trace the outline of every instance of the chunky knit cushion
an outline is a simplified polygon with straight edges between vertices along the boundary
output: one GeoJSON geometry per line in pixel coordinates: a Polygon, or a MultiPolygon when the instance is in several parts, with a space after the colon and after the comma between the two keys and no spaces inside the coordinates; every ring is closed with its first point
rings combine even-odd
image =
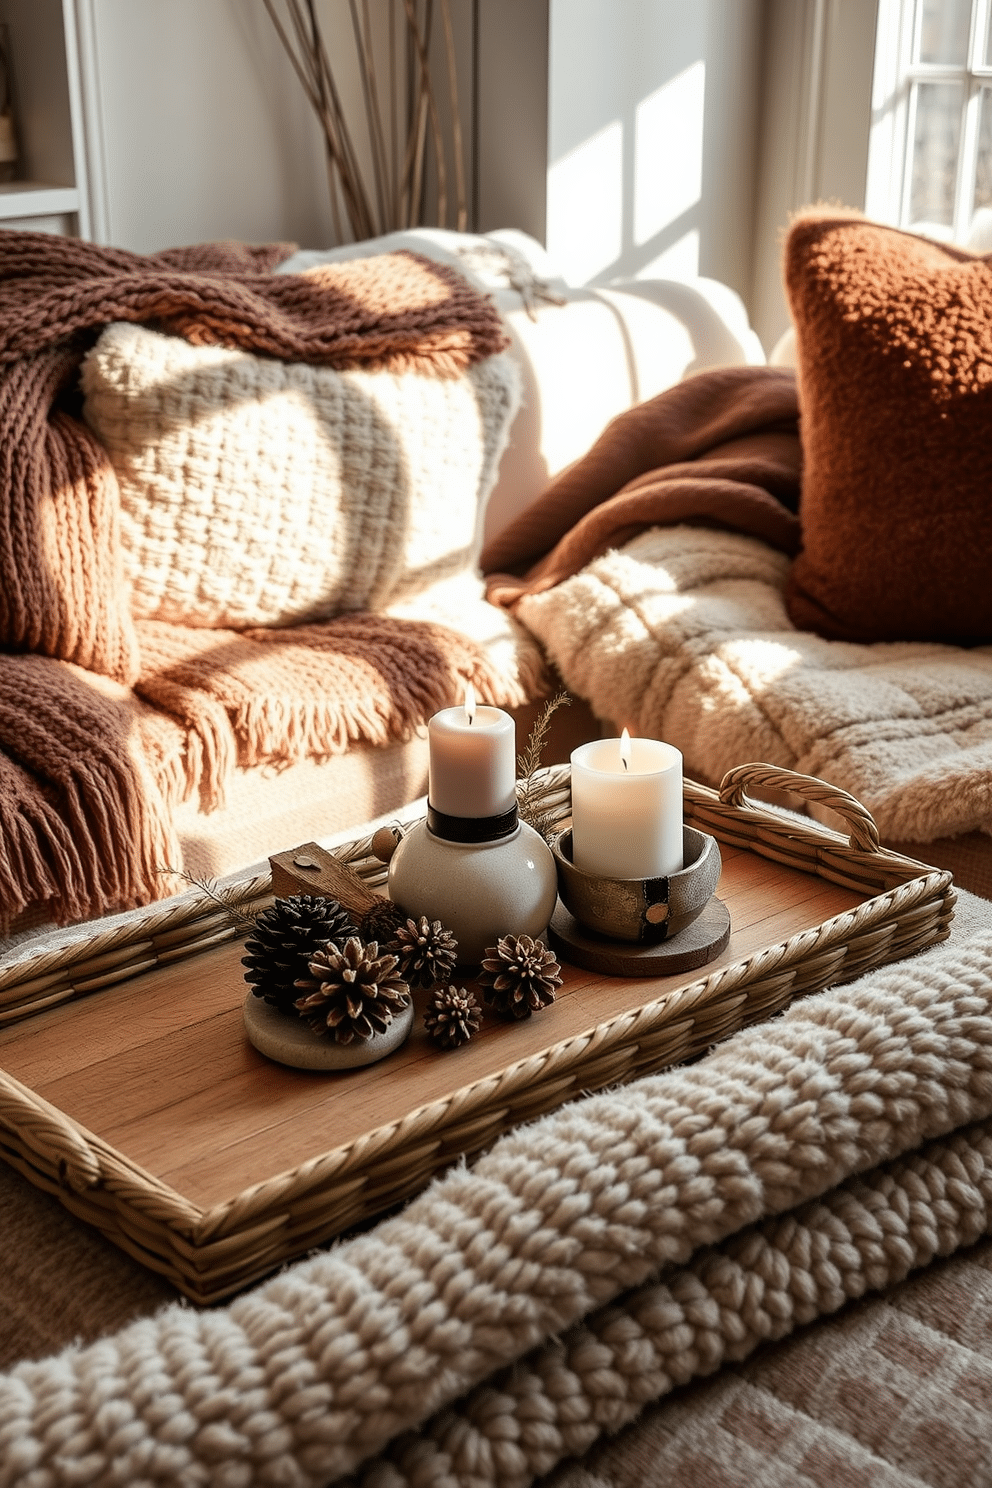
{"type": "Polygon", "coordinates": [[[199,347],[136,325],[115,323],[104,331],[82,368],[85,419],[109,452],[121,488],[123,545],[135,617],[199,626],[281,626],[406,601],[439,582],[476,566],[482,518],[519,397],[516,367],[505,354],[493,356],[452,378],[382,371],[337,371],[216,347],[199,347]]]}
{"type": "Polygon", "coordinates": [[[785,241],[785,277],[796,332],[804,467],[801,512],[803,550],[793,566],[788,592],[788,611],[796,626],[838,639],[940,641],[969,644],[992,641],[992,586],[988,578],[992,536],[992,260],[928,241],[842,211],[814,209],[795,220],[785,241]]]}

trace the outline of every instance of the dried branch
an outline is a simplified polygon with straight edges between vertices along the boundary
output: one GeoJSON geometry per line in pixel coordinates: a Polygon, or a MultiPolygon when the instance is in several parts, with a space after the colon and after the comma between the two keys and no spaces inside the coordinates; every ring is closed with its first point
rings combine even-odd
{"type": "MultiPolygon", "coordinates": [[[[451,116],[451,128],[456,182],[457,204],[457,230],[463,232],[467,225],[467,201],[463,142],[457,84],[457,69],[449,0],[441,0],[442,15],[445,37],[451,116]]],[[[442,220],[439,225],[444,225],[442,220]]]]}
{"type": "Polygon", "coordinates": [[[362,20],[359,19],[357,0],[348,0],[356,48],[358,52],[367,128],[371,149],[373,172],[380,223],[384,223],[388,216],[386,193],[386,166],[381,113],[378,100],[376,72],[368,0],[362,0],[362,20]]]}
{"type": "MultiPolygon", "coordinates": [[[[430,66],[434,0],[425,0],[421,22],[419,0],[403,0],[399,13],[389,0],[384,47],[388,50],[389,99],[382,99],[370,0],[348,0],[363,100],[364,124],[371,162],[372,190],[366,184],[323,38],[315,0],[263,0],[266,10],[324,135],[330,198],[336,238],[342,238],[339,198],[352,236],[357,240],[422,223],[429,149],[436,168],[438,226],[447,225],[448,203],[447,145],[430,66]],[[405,137],[397,121],[404,108],[397,65],[396,20],[406,37],[408,52],[405,137]]],[[[462,127],[457,87],[455,47],[449,0],[440,0],[450,104],[450,139],[455,173],[457,227],[463,231],[467,223],[467,197],[462,127]]]]}
{"type": "Polygon", "coordinates": [[[162,866],[157,869],[158,873],[173,875],[183,879],[228,914],[236,928],[250,929],[254,927],[260,911],[244,908],[244,894],[239,895],[238,890],[223,888],[215,880],[201,878],[185,871],[166,866],[162,866]]]}
{"type": "Polygon", "coordinates": [[[519,781],[517,789],[519,816],[546,839],[555,823],[555,818],[542,812],[539,806],[539,789],[534,778],[541,767],[542,754],[547,743],[552,718],[559,707],[571,705],[571,698],[567,691],[563,690],[545,703],[532,728],[524,752],[518,756],[517,765],[519,781]]]}
{"type": "MultiPolygon", "coordinates": [[[[438,205],[437,213],[438,225],[443,225],[447,216],[447,175],[443,139],[429,67],[429,48],[433,14],[433,0],[427,0],[423,37],[420,32],[413,0],[404,0],[411,36],[419,60],[421,96],[426,107],[426,116],[430,122],[434,148],[437,177],[438,205]]],[[[423,182],[423,148],[418,153],[416,184],[410,200],[418,205],[418,216],[422,215],[421,193],[423,182]]]]}

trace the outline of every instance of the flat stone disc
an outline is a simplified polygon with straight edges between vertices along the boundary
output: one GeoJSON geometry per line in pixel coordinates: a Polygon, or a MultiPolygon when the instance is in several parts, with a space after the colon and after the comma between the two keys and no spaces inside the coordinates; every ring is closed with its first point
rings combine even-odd
{"type": "Polygon", "coordinates": [[[548,944],[562,958],[572,964],[608,975],[632,977],[654,977],[679,974],[701,967],[721,954],[729,942],[731,927],[730,914],[723,902],[714,895],[695,920],[672,939],[649,945],[612,939],[587,929],[576,920],[559,900],[548,930],[548,944]]]}
{"type": "Polygon", "coordinates": [[[319,1071],[347,1070],[374,1063],[399,1048],[408,1036],[414,1022],[414,1009],[412,1003],[398,1014],[383,1032],[366,1041],[356,1040],[346,1045],[314,1033],[303,1020],[282,1012],[249,992],[242,1008],[247,1036],[255,1048],[266,1057],[295,1068],[319,1071]]]}

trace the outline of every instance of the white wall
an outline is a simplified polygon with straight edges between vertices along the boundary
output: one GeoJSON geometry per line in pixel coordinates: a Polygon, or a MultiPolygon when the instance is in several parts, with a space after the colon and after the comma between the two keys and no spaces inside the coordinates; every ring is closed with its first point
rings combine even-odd
{"type": "Polygon", "coordinates": [[[548,251],[575,283],[604,282],[617,277],[712,275],[746,294],[749,287],[762,5],[756,0],[550,0],[547,238],[548,251]]]}
{"type": "Polygon", "coordinates": [[[103,241],[145,252],[177,243],[227,237],[256,241],[287,237],[310,244],[325,241],[331,227],[319,134],[262,4],[240,0],[88,0],[79,10],[94,210],[94,234],[103,241]]]}

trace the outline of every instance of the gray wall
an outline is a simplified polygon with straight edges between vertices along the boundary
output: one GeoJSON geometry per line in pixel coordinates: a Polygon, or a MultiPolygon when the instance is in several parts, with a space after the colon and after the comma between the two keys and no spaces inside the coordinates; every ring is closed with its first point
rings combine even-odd
{"type": "MultiPolygon", "coordinates": [[[[741,294],[767,349],[789,322],[780,286],[779,241],[791,211],[809,200],[832,198],[860,207],[864,193],[876,0],[451,0],[468,173],[469,227],[520,227],[544,242],[575,282],[604,282],[617,277],[702,273],[724,281],[741,294]]],[[[0,0],[30,14],[70,12],[77,18],[92,235],[141,250],[208,238],[289,239],[311,247],[336,242],[321,134],[260,0],[0,0]]],[[[317,0],[360,150],[366,150],[347,0],[317,0]]],[[[61,118],[43,152],[53,176],[66,147],[66,122],[61,118]]],[[[387,0],[373,0],[377,18],[387,14],[387,0]]],[[[44,118],[31,135],[45,142],[44,118]]]]}
{"type": "MultiPolygon", "coordinates": [[[[95,234],[104,240],[144,251],[179,242],[230,236],[256,241],[286,237],[313,248],[337,241],[328,198],[322,136],[260,0],[80,0],[84,89],[93,103],[89,133],[95,234]]],[[[484,229],[514,224],[543,238],[548,69],[546,0],[450,0],[455,37],[470,216],[484,229]],[[478,65],[472,47],[476,24],[479,38],[478,65]],[[478,150],[473,136],[476,119],[480,125],[478,150]]],[[[357,147],[367,162],[368,150],[350,17],[345,0],[319,0],[319,11],[357,147]]],[[[454,162],[449,158],[449,225],[454,226],[454,162]]],[[[439,25],[435,57],[445,66],[439,25]]],[[[385,15],[385,0],[374,0],[373,14],[385,15]]]]}
{"type": "Polygon", "coordinates": [[[550,0],[548,250],[580,281],[604,282],[624,275],[701,273],[722,279],[743,294],[749,289],[762,20],[760,0],[550,0]]]}

